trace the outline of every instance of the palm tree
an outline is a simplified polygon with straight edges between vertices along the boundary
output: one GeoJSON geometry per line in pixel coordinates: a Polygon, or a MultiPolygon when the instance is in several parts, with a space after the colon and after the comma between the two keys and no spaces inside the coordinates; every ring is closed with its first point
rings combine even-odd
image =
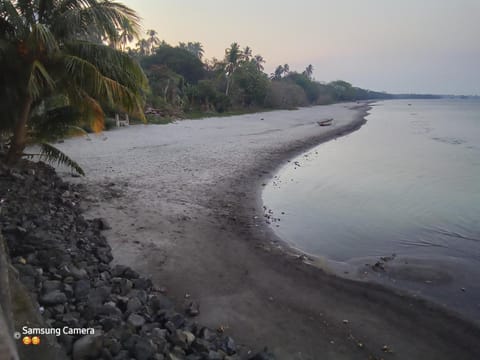
{"type": "Polygon", "coordinates": [[[255,58],[252,58],[252,61],[255,65],[258,71],[262,71],[264,70],[264,66],[263,65],[265,62],[264,58],[260,55],[258,55],[258,54],[253,57],[255,58]]]}
{"type": "Polygon", "coordinates": [[[0,77],[0,112],[2,116],[0,131],[11,133],[10,144],[6,159],[8,164],[13,164],[22,156],[35,120],[40,118],[48,120],[54,129],[59,123],[58,113],[63,111],[78,114],[82,120],[90,119],[97,128],[103,123],[102,104],[143,117],[143,100],[142,93],[147,87],[147,80],[140,66],[126,54],[106,45],[89,41],[88,39],[106,37],[111,40],[118,38],[118,30],[128,21],[133,29],[139,29],[139,18],[134,11],[122,4],[115,1],[89,0],[66,0],[48,1],[32,0],[16,1],[1,0],[0,5],[0,66],[2,70],[0,77]]]}
{"type": "Polygon", "coordinates": [[[180,41],[178,47],[180,48],[188,51],[194,55],[200,60],[201,60],[204,54],[204,52],[203,45],[199,42],[188,42],[188,44],[181,42],[180,41]]]}
{"type": "Polygon", "coordinates": [[[131,22],[127,19],[126,18],[124,23],[123,23],[121,28],[119,28],[118,38],[118,42],[122,51],[126,51],[127,49],[127,44],[133,41],[134,39],[139,37],[139,35],[135,26],[132,26],[131,22]]]}
{"type": "Polygon", "coordinates": [[[314,68],[313,65],[309,64],[306,68],[304,72],[302,73],[305,75],[310,79],[312,78],[314,68]]]}
{"type": "Polygon", "coordinates": [[[271,75],[270,78],[273,80],[280,80],[285,71],[284,66],[280,65],[279,65],[271,75]]]}
{"type": "Polygon", "coordinates": [[[246,46],[243,51],[243,59],[248,62],[252,56],[252,51],[250,47],[248,46],[246,46]]]}
{"type": "Polygon", "coordinates": [[[200,60],[201,60],[204,54],[204,50],[202,45],[200,42],[196,42],[192,43],[190,41],[187,46],[188,50],[192,53],[200,60]]]}
{"type": "Polygon", "coordinates": [[[142,56],[144,56],[149,55],[150,51],[150,45],[147,39],[140,39],[136,44],[136,48],[138,49],[138,53],[142,56]]]}
{"type": "Polygon", "coordinates": [[[160,40],[157,35],[158,35],[157,31],[150,29],[151,30],[147,30],[146,34],[148,35],[148,39],[146,40],[148,44],[148,54],[152,54],[155,47],[155,45],[159,45],[160,44],[160,40]]]}
{"type": "Polygon", "coordinates": [[[226,70],[227,82],[226,91],[225,93],[228,97],[229,90],[231,86],[232,78],[233,74],[235,71],[239,63],[243,57],[239,44],[235,42],[231,44],[230,48],[227,48],[225,52],[226,70]]]}

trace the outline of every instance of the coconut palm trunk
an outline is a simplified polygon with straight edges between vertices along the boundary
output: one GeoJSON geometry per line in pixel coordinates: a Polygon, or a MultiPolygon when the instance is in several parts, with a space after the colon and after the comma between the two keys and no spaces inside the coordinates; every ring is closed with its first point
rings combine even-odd
{"type": "Polygon", "coordinates": [[[232,81],[230,77],[227,78],[226,90],[225,95],[228,96],[229,92],[230,84],[231,86],[231,81],[232,81]]]}
{"type": "Polygon", "coordinates": [[[33,100],[31,96],[27,95],[20,113],[13,130],[13,135],[10,146],[7,156],[6,160],[7,164],[12,165],[14,164],[21,158],[26,145],[27,139],[27,123],[30,115],[30,111],[32,106],[33,100]]]}

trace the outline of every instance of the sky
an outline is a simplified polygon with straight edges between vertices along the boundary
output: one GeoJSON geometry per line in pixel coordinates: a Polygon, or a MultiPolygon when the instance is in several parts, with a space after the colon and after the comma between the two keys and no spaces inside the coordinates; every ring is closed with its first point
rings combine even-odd
{"type": "Polygon", "coordinates": [[[255,54],[261,54],[266,60],[265,71],[271,73],[277,65],[289,63],[291,70],[303,71],[307,65],[312,64],[314,68],[314,77],[320,81],[345,80],[363,88],[394,93],[480,94],[480,0],[299,0],[293,1],[271,0],[118,0],[137,11],[142,18],[143,30],[152,29],[157,30],[159,38],[173,45],[189,41],[202,43],[206,58],[223,58],[225,50],[232,42],[237,42],[243,47],[250,46],[255,54]]]}

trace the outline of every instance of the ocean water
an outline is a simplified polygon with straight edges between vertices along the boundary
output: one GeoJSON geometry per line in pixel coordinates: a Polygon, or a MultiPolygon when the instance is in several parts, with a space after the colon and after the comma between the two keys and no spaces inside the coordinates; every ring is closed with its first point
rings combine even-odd
{"type": "Polygon", "coordinates": [[[375,103],[367,118],[367,123],[358,131],[321,145],[294,159],[280,170],[263,192],[263,203],[273,214],[272,227],[278,236],[293,246],[313,255],[320,255],[336,261],[349,261],[356,258],[387,256],[393,254],[414,257],[457,258],[480,269],[480,100],[396,100],[375,103]]]}

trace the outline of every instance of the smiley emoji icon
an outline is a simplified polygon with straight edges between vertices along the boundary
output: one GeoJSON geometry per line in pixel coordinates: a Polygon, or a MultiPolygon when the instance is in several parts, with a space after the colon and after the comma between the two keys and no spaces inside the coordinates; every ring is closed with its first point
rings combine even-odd
{"type": "Polygon", "coordinates": [[[24,345],[30,345],[32,343],[32,339],[28,336],[24,336],[26,337],[23,337],[22,341],[24,345]]]}
{"type": "Polygon", "coordinates": [[[33,345],[39,345],[41,341],[40,342],[40,337],[36,336],[33,336],[31,340],[33,345]]]}

